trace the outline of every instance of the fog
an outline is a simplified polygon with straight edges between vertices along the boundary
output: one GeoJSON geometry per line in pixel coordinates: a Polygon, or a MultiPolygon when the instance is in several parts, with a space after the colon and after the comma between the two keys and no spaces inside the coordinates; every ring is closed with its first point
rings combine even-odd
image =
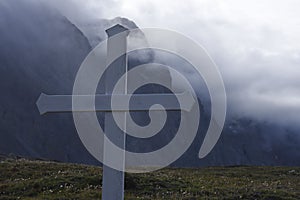
{"type": "Polygon", "coordinates": [[[289,122],[293,123],[299,123],[300,101],[300,65],[300,18],[298,10],[300,2],[295,0],[281,1],[264,0],[260,1],[244,1],[232,0],[226,1],[196,0],[175,2],[170,0],[162,1],[154,0],[150,1],[142,0],[114,1],[84,0],[75,1],[70,0],[62,2],[53,0],[51,4],[58,8],[75,22],[85,17],[94,18],[113,18],[119,16],[127,17],[137,23],[138,27],[153,27],[166,28],[178,31],[191,37],[206,48],[220,69],[224,79],[230,107],[229,114],[242,114],[246,116],[283,123],[289,122]]]}
{"type": "MultiPolygon", "coordinates": [[[[111,1],[103,0],[53,0],[49,1],[41,0],[56,8],[75,24],[79,26],[86,21],[105,18],[112,18],[120,16],[133,20],[140,28],[151,27],[168,28],[182,33],[190,37],[205,47],[220,69],[225,83],[228,98],[229,110],[229,115],[240,115],[265,120],[274,121],[278,123],[291,123],[296,124],[300,122],[298,115],[300,111],[300,69],[300,18],[298,10],[300,2],[295,0],[279,1],[264,0],[247,1],[229,0],[225,1],[207,0],[173,1],[169,0],[163,1],[154,0],[150,1],[142,0],[111,1]]],[[[33,2],[38,0],[27,0],[33,2]]]]}

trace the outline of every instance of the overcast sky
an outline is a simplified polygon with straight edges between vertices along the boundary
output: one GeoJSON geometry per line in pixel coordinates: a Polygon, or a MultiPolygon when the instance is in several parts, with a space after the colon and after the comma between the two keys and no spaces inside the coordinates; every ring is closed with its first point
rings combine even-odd
{"type": "Polygon", "coordinates": [[[119,16],[131,19],[140,27],[156,27],[172,29],[188,35],[204,46],[215,61],[220,69],[224,79],[230,103],[235,105],[231,108],[246,115],[285,122],[299,123],[300,103],[300,6],[300,0],[225,0],[221,1],[215,0],[150,0],[115,0],[111,1],[99,0],[53,0],[52,2],[58,7],[72,20],[76,21],[79,16],[90,16],[98,18],[113,18],[119,16]]]}

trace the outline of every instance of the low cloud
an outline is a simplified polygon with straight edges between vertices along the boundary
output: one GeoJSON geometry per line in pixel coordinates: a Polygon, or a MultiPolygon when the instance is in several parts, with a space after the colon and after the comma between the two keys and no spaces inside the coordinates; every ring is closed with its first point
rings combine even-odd
{"type": "Polygon", "coordinates": [[[213,0],[195,0],[175,2],[171,0],[160,1],[132,0],[123,1],[117,0],[112,1],[98,0],[68,0],[64,1],[52,0],[51,5],[55,6],[71,20],[76,22],[86,18],[113,18],[119,16],[127,17],[135,22],[141,27],[156,27],[173,29],[189,36],[204,46],[208,51],[219,67],[224,79],[230,106],[229,112],[233,115],[240,114],[264,120],[275,121],[279,123],[299,123],[300,101],[300,15],[298,11],[300,2],[296,0],[279,1],[265,0],[244,1],[234,0],[221,1],[213,0]]]}

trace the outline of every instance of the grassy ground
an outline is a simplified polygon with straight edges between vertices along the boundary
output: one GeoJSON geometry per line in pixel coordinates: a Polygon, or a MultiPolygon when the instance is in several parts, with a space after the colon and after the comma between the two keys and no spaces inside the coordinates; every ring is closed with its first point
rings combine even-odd
{"type": "MultiPolygon", "coordinates": [[[[125,195],[126,199],[271,199],[299,199],[300,195],[300,167],[211,167],[213,168],[190,169],[166,169],[151,173],[143,174],[127,174],[125,195]]],[[[0,199],[100,199],[101,195],[101,181],[102,177],[101,168],[82,165],[66,164],[50,162],[7,159],[0,162],[0,199]]]]}

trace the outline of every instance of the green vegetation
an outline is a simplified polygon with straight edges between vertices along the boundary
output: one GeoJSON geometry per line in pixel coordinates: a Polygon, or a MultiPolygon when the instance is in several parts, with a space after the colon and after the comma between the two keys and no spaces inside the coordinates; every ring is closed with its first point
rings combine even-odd
{"type": "MultiPolygon", "coordinates": [[[[126,199],[233,199],[298,199],[300,196],[300,167],[210,167],[212,168],[189,169],[166,169],[151,173],[143,174],[126,174],[126,188],[125,193],[126,199]]],[[[7,159],[0,162],[0,199],[100,199],[101,195],[101,189],[102,171],[100,167],[39,161],[30,161],[23,159],[7,159]]]]}

